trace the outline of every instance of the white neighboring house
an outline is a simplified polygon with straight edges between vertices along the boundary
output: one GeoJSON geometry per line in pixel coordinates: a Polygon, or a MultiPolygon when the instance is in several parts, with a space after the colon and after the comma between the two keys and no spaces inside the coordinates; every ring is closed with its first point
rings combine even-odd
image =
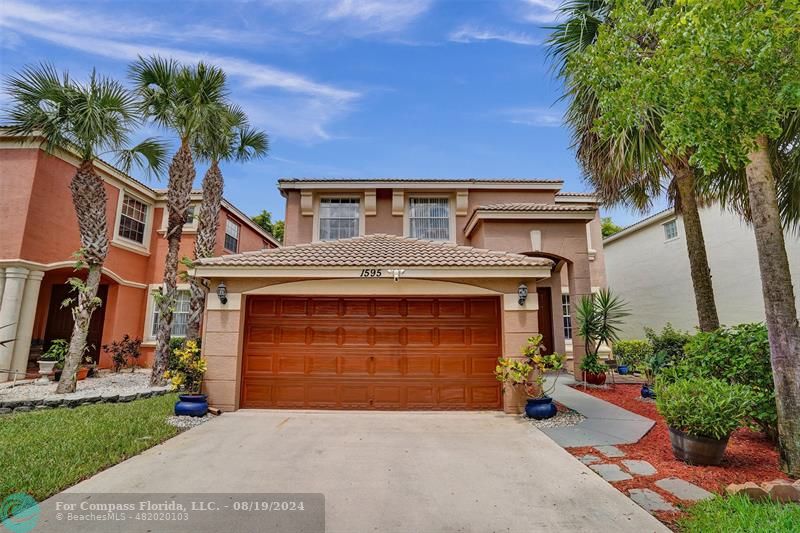
{"type": "MultiPolygon", "coordinates": [[[[682,218],[670,209],[656,214],[639,222],[604,240],[604,247],[608,286],[629,304],[631,315],[626,319],[621,338],[644,338],[643,328],[647,326],[659,329],[669,322],[677,328],[693,331],[698,323],[682,218]]],[[[765,315],[755,239],[752,229],[737,216],[716,206],[711,206],[700,210],[700,215],[720,322],[724,325],[765,321],[765,315]]],[[[800,237],[795,233],[785,233],[787,251],[798,309],[800,309],[800,237]]]]}

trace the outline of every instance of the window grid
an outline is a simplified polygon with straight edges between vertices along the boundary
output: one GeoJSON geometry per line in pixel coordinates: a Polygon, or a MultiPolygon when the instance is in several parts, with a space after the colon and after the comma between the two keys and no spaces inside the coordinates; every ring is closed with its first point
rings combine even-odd
{"type": "Polygon", "coordinates": [[[195,206],[191,206],[187,209],[185,225],[190,226],[192,225],[194,221],[195,211],[195,206]]]}
{"type": "Polygon", "coordinates": [[[449,198],[415,198],[411,197],[409,201],[409,233],[411,237],[416,238],[434,240],[450,240],[450,229],[449,198]]]}
{"type": "Polygon", "coordinates": [[[147,205],[125,194],[123,198],[118,234],[121,237],[143,244],[146,224],[147,210],[147,205]]]}
{"type": "MultiPolygon", "coordinates": [[[[173,319],[171,335],[177,337],[185,337],[187,331],[188,321],[190,313],[190,291],[186,290],[179,290],[176,297],[175,310],[173,314],[173,319]]],[[[159,319],[159,311],[157,302],[154,297],[153,308],[153,312],[152,329],[151,333],[152,337],[156,337],[158,333],[159,319]]]]}
{"type": "Polygon", "coordinates": [[[675,219],[664,224],[663,225],[665,237],[665,240],[669,240],[674,239],[678,237],[677,229],[677,225],[675,219]]]}
{"type": "Polygon", "coordinates": [[[569,294],[562,294],[562,311],[564,334],[565,340],[572,340],[572,326],[570,310],[570,298],[569,294]]]}
{"type": "Polygon", "coordinates": [[[224,244],[224,248],[229,251],[236,252],[238,251],[238,242],[239,238],[240,228],[238,224],[229,219],[226,219],[226,227],[224,244]]]}
{"type": "Polygon", "coordinates": [[[319,211],[319,236],[320,240],[325,241],[355,237],[359,235],[359,220],[360,218],[359,199],[355,198],[324,198],[320,200],[319,211]]]}

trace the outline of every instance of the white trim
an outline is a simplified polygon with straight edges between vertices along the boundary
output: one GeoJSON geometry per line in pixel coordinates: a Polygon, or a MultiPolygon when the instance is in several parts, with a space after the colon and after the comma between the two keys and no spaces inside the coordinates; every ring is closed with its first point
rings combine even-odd
{"type": "MultiPolygon", "coordinates": [[[[0,268],[17,267],[25,268],[35,270],[48,271],[66,267],[74,267],[76,261],[63,261],[51,263],[41,263],[20,259],[13,259],[9,260],[0,260],[0,268]]],[[[104,266],[101,272],[112,279],[120,285],[135,288],[146,289],[149,285],[142,283],[126,280],[114,272],[104,266]]]]}
{"type": "MultiPolygon", "coordinates": [[[[326,278],[334,279],[353,278],[361,278],[362,267],[332,267],[326,268],[292,267],[257,267],[201,265],[190,271],[189,275],[207,278],[326,278]]],[[[454,278],[528,278],[545,279],[551,276],[550,266],[532,266],[524,267],[464,268],[460,269],[399,267],[404,269],[400,282],[404,279],[423,278],[443,279],[454,278]]],[[[384,270],[398,268],[393,266],[366,265],[362,268],[372,267],[384,270]]],[[[387,282],[393,282],[391,275],[384,278],[387,282]]]]}
{"type": "Polygon", "coordinates": [[[277,241],[277,239],[263,228],[257,224],[249,217],[230,202],[223,197],[221,206],[228,210],[238,219],[252,230],[256,232],[263,238],[268,241],[276,247],[281,247],[281,243],[277,241]]]}
{"type": "Polygon", "coordinates": [[[679,218],[675,214],[674,209],[670,208],[652,215],[629,226],[611,236],[607,237],[603,240],[604,246],[636,232],[641,229],[665,220],[671,217],[679,218]]]}
{"type": "Polygon", "coordinates": [[[560,190],[564,183],[563,181],[509,181],[485,179],[481,180],[460,179],[448,180],[424,179],[412,179],[399,181],[389,180],[345,180],[307,181],[299,179],[295,182],[289,178],[281,178],[278,183],[278,190],[318,190],[331,191],[377,189],[409,189],[413,190],[448,189],[465,189],[518,190],[560,190]]]}
{"type": "MultiPolygon", "coordinates": [[[[451,295],[490,295],[501,296],[500,292],[485,288],[456,282],[446,281],[413,279],[389,284],[377,279],[357,280],[353,279],[341,280],[332,285],[328,280],[313,280],[297,281],[280,283],[243,291],[242,295],[297,295],[301,294],[359,296],[382,295],[421,295],[428,296],[451,295]]],[[[229,304],[232,296],[229,292],[229,304]]]]}
{"type": "Polygon", "coordinates": [[[673,242],[679,240],[680,236],[678,225],[677,218],[673,218],[673,219],[665,221],[661,223],[663,235],[664,235],[664,242],[667,243],[673,242]],[[666,234],[667,234],[666,228],[668,224],[672,224],[670,223],[674,223],[675,233],[674,237],[667,238],[666,234]]]}
{"type": "Polygon", "coordinates": [[[223,240],[223,250],[231,253],[232,254],[236,254],[240,253],[242,232],[242,226],[235,217],[230,217],[226,212],[224,223],[223,240]],[[229,236],[228,231],[228,224],[229,222],[237,227],[237,236],[230,235],[231,237],[236,239],[236,250],[233,250],[227,247],[225,243],[227,237],[229,236]]]}
{"type": "Polygon", "coordinates": [[[366,221],[363,191],[356,193],[324,193],[314,194],[313,201],[312,243],[330,242],[332,241],[324,241],[319,238],[320,229],[319,220],[319,207],[322,199],[336,198],[347,199],[358,199],[359,220],[358,235],[355,236],[361,236],[365,235],[365,229],[366,221]]]}
{"type": "MultiPolygon", "coordinates": [[[[182,232],[186,234],[196,233],[199,225],[199,219],[200,203],[190,202],[189,208],[194,208],[193,222],[184,224],[182,232]]],[[[161,223],[157,232],[161,234],[166,234],[168,223],[168,212],[167,205],[165,202],[162,211],[161,223]]]]}
{"type": "Polygon", "coordinates": [[[153,220],[155,216],[155,202],[145,198],[133,191],[123,186],[119,191],[112,236],[111,243],[123,248],[146,255],[150,255],[150,243],[152,230],[153,220]],[[147,206],[147,211],[145,219],[145,225],[142,244],[118,235],[120,226],[122,206],[126,195],[137,201],[141,202],[147,206]]]}
{"type": "Polygon", "coordinates": [[[446,242],[455,243],[456,225],[455,202],[454,193],[427,193],[413,192],[405,195],[403,215],[403,236],[409,238],[419,238],[410,235],[410,206],[412,198],[422,198],[439,199],[444,198],[448,200],[448,216],[449,220],[448,229],[449,238],[445,240],[434,240],[434,242],[446,242]]]}
{"type": "Polygon", "coordinates": [[[598,198],[594,195],[590,193],[580,194],[570,194],[556,193],[555,198],[555,202],[558,204],[563,204],[567,203],[572,204],[598,204],[599,202],[598,198]]]}
{"type": "Polygon", "coordinates": [[[469,236],[480,221],[487,220],[544,220],[559,219],[592,221],[595,218],[596,210],[589,212],[570,212],[548,211],[531,212],[525,211],[514,211],[490,210],[476,209],[470,218],[464,230],[464,235],[469,236]]]}
{"type": "MultiPolygon", "coordinates": [[[[146,286],[147,290],[147,295],[144,322],[144,328],[142,337],[143,341],[143,345],[149,346],[154,345],[156,341],[156,337],[152,336],[153,316],[155,301],[154,295],[163,284],[157,283],[146,286]]],[[[186,283],[180,283],[176,285],[176,291],[190,291],[190,284],[186,283]]]]}

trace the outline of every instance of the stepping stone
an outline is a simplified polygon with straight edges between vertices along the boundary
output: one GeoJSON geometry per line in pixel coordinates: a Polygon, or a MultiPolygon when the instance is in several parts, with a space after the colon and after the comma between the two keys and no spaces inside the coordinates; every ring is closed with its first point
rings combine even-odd
{"type": "Polygon", "coordinates": [[[657,471],[649,462],[642,460],[621,460],[626,469],[631,473],[635,475],[644,476],[654,475],[657,471]]]}
{"type": "Polygon", "coordinates": [[[618,465],[612,464],[592,464],[588,466],[601,476],[605,480],[609,482],[613,482],[633,479],[632,476],[622,470],[618,465]]]}
{"type": "Polygon", "coordinates": [[[685,501],[698,501],[713,498],[713,494],[697,486],[682,479],[673,477],[659,480],[655,482],[656,486],[672,494],[678,498],[685,501]]]}
{"type": "Polygon", "coordinates": [[[651,513],[658,511],[674,511],[676,510],[674,506],[665,500],[657,493],[649,489],[631,489],[628,491],[631,499],[641,507],[651,513]]]}
{"type": "Polygon", "coordinates": [[[625,453],[621,450],[615,446],[611,445],[604,445],[602,446],[596,446],[593,448],[602,454],[607,457],[612,458],[624,457],[625,453]]]}
{"type": "Polygon", "coordinates": [[[594,463],[598,463],[602,461],[603,460],[599,457],[591,454],[587,454],[579,458],[579,459],[582,463],[586,465],[590,465],[594,463]]]}

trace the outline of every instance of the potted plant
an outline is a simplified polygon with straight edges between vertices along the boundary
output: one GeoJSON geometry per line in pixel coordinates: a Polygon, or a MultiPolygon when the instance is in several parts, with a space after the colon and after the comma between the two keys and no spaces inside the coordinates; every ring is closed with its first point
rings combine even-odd
{"type": "Polygon", "coordinates": [[[55,339],[37,362],[39,367],[40,378],[37,382],[44,384],[50,381],[49,376],[53,375],[55,367],[60,364],[62,365],[69,350],[69,343],[63,339],[55,339]]]}
{"type": "Polygon", "coordinates": [[[112,359],[113,371],[118,372],[124,367],[129,366],[132,373],[137,366],[142,340],[138,338],[134,339],[125,333],[120,341],[114,341],[109,345],[107,344],[102,346],[103,350],[107,353],[111,354],[112,359]]]}
{"type": "Polygon", "coordinates": [[[655,379],[662,370],[668,366],[669,356],[666,352],[660,351],[650,355],[642,365],[644,370],[645,378],[645,382],[642,386],[640,391],[643,398],[647,398],[656,399],[656,394],[654,387],[655,379]]]}
{"type": "Polygon", "coordinates": [[[721,461],[731,433],[743,425],[751,404],[751,395],[746,387],[711,378],[685,378],[669,383],[660,379],[657,385],[657,395],[656,402],[659,413],[663,416],[668,426],[674,457],[691,465],[718,465],[721,461]]]}
{"type": "Polygon", "coordinates": [[[205,360],[201,357],[200,348],[195,340],[190,340],[174,350],[173,366],[163,374],[171,383],[174,390],[178,390],[183,392],[176,403],[174,411],[176,416],[204,416],[208,410],[207,396],[201,393],[203,377],[207,369],[205,360]]]}
{"type": "Polygon", "coordinates": [[[599,352],[603,345],[611,345],[612,342],[617,341],[621,323],[623,318],[629,315],[625,303],[611,293],[610,289],[601,289],[595,294],[582,297],[576,308],[576,316],[578,323],[578,332],[583,339],[586,354],[579,367],[583,372],[583,378],[587,383],[602,385],[606,379],[606,366],[600,361],[599,352]]]}
{"type": "Polygon", "coordinates": [[[651,345],[648,341],[639,339],[631,340],[620,340],[614,343],[613,348],[614,357],[619,361],[618,372],[623,375],[638,370],[642,370],[646,360],[653,352],[651,345]]]}
{"type": "Polygon", "coordinates": [[[527,396],[525,411],[527,416],[538,420],[551,418],[558,412],[549,395],[555,388],[558,377],[564,365],[565,356],[560,354],[545,355],[541,354],[543,348],[541,344],[543,337],[538,334],[529,338],[523,350],[524,359],[500,358],[495,373],[498,380],[511,386],[523,387],[527,396]],[[547,386],[546,375],[547,371],[556,371],[557,373],[551,385],[547,386]],[[529,379],[533,374],[533,380],[529,379]]]}

